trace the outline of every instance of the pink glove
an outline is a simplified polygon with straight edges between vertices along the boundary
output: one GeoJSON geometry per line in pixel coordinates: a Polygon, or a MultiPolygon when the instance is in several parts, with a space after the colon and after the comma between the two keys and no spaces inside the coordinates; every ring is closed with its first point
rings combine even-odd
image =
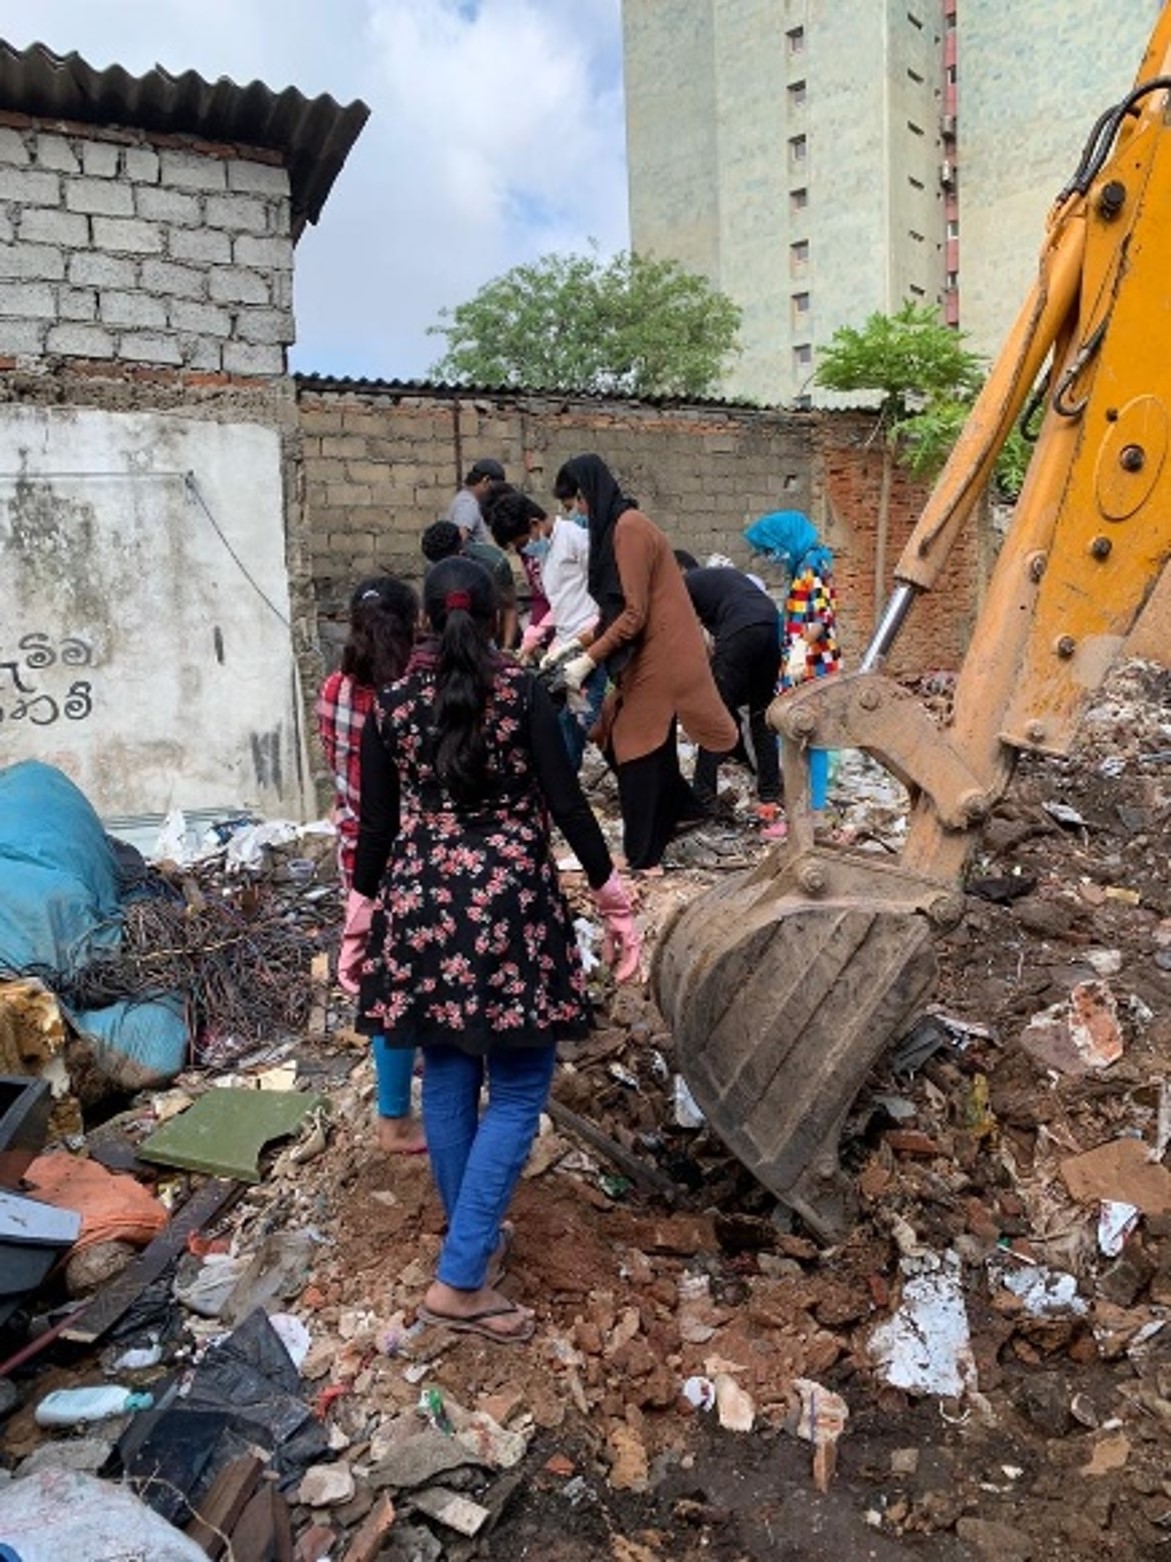
{"type": "Polygon", "coordinates": [[[638,972],[641,953],[641,939],[635,924],[633,904],[628,889],[615,870],[604,885],[593,892],[595,906],[605,925],[602,953],[604,960],[614,967],[615,980],[620,983],[631,980],[638,972]]]}
{"type": "Polygon", "coordinates": [[[552,626],[546,620],[539,624],[527,626],[523,633],[519,653],[520,659],[527,661],[533,654],[545,641],[552,626]]]}
{"type": "Polygon", "coordinates": [[[351,889],[347,897],[345,921],[338,963],[338,983],[346,993],[357,994],[359,990],[362,964],[365,959],[374,906],[374,900],[351,889]]]}

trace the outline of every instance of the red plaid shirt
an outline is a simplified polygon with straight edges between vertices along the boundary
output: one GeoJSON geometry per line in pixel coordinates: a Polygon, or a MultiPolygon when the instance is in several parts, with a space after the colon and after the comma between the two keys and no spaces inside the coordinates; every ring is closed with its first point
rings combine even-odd
{"type": "Polygon", "coordinates": [[[326,680],[317,699],[316,712],[320,736],[326,759],[334,779],[335,793],[334,821],[338,831],[338,861],[344,889],[348,890],[352,881],[359,825],[360,773],[360,753],[362,729],[374,703],[375,693],[373,687],[356,684],[352,678],[335,671],[326,680]]]}

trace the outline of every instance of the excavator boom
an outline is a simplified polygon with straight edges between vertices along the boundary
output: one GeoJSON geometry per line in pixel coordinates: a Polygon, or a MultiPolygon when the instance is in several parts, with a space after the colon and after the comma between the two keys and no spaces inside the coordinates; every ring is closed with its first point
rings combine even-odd
{"type": "Polygon", "coordinates": [[[680,1068],[710,1124],[754,1173],[826,1239],[840,1238],[855,1216],[854,1189],[837,1162],[841,1126],[868,1069],[928,998],[935,980],[934,938],[963,916],[962,881],[981,823],[1007,787],[1020,752],[1067,753],[1085,705],[1106,676],[1171,555],[1171,97],[1171,0],[1157,19],[1135,89],[1095,126],[1078,168],[1051,211],[1034,286],[895,569],[896,587],[859,671],[812,683],[775,701],[769,718],[781,737],[789,840],[755,868],[691,903],[663,933],[652,969],[653,994],[674,1032],[680,1068]],[[952,716],[944,728],[880,670],[919,593],[932,589],[954,542],[970,521],[1002,445],[1043,372],[1045,413],[1030,468],[958,677],[952,716]],[[862,748],[906,784],[912,797],[905,845],[896,859],[815,847],[813,840],[804,746],[862,748]]]}

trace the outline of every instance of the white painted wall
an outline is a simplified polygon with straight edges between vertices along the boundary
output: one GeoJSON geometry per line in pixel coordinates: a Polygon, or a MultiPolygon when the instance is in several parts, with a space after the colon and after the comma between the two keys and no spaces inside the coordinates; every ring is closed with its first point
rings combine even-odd
{"type": "Polygon", "coordinates": [[[264,814],[303,817],[308,794],[300,702],[291,642],[279,433],[254,423],[220,423],[154,413],[0,406],[0,765],[35,757],[64,769],[102,814],[164,813],[174,807],[252,806],[264,814]]]}

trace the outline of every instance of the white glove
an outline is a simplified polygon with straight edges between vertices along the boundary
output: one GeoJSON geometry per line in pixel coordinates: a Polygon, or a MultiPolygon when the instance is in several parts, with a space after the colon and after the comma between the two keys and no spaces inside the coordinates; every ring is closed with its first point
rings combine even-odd
{"type": "Polygon", "coordinates": [[[790,644],[785,667],[785,676],[790,683],[798,683],[805,679],[807,671],[807,664],[808,644],[802,636],[794,639],[790,644]]]}
{"type": "Polygon", "coordinates": [[[563,676],[567,689],[575,692],[580,690],[584,682],[593,672],[597,664],[586,652],[569,661],[564,665],[563,676]]]}
{"type": "Polygon", "coordinates": [[[571,643],[555,641],[541,658],[539,664],[540,671],[546,671],[570,657],[575,649],[580,650],[571,643]]]}

